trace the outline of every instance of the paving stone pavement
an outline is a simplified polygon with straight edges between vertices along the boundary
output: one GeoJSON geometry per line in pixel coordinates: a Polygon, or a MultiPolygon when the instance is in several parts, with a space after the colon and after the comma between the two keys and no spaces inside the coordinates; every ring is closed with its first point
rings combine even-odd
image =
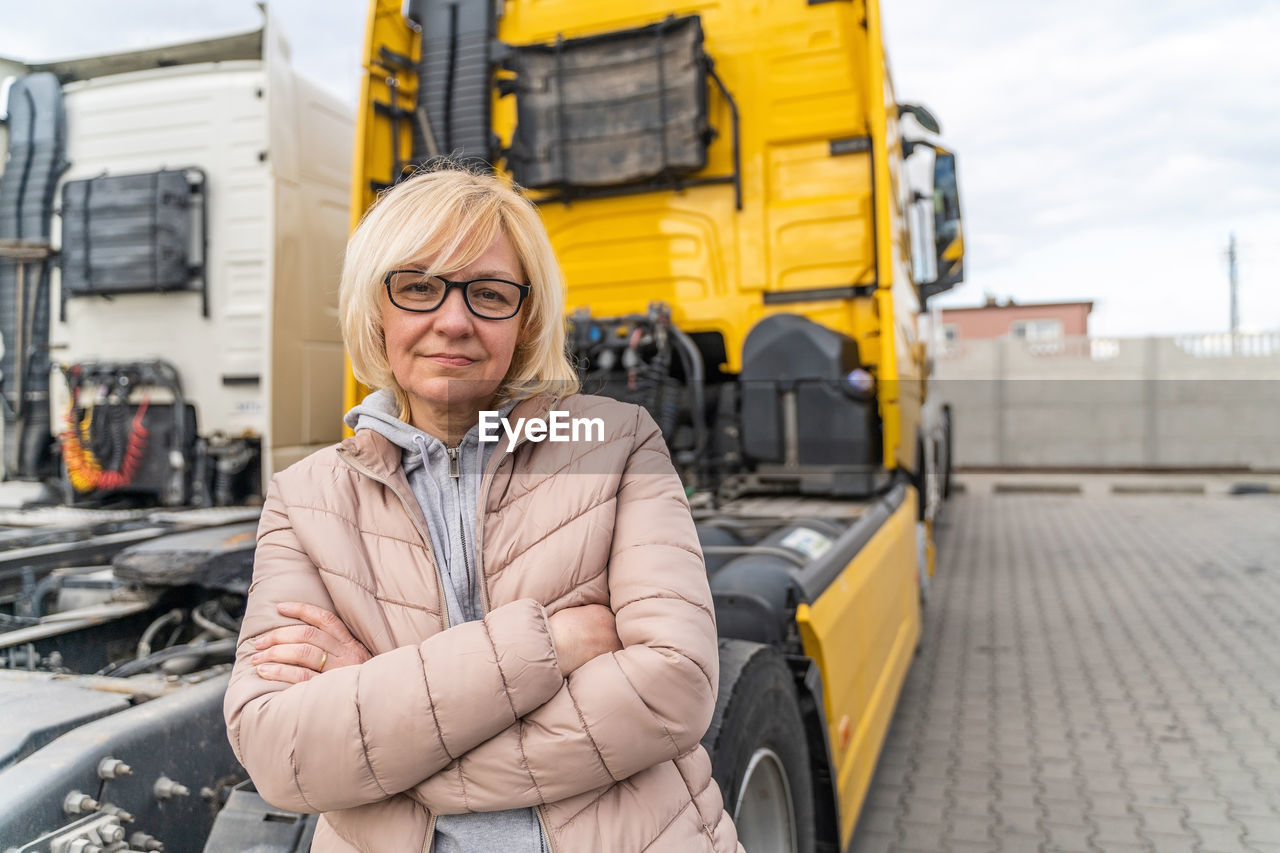
{"type": "Polygon", "coordinates": [[[852,853],[879,851],[1115,851],[1280,853],[1280,497],[968,494],[953,498],[939,527],[939,566],[926,611],[923,647],[910,673],[854,838],[852,853]]]}

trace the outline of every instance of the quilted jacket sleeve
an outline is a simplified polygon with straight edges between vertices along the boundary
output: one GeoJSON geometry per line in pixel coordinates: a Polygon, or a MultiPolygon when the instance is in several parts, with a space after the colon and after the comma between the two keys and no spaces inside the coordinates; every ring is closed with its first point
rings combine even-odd
{"type": "Polygon", "coordinates": [[[455,626],[422,642],[375,656],[363,665],[339,668],[295,685],[263,680],[249,662],[253,639],[274,628],[297,623],[279,615],[275,606],[282,601],[306,601],[333,612],[335,606],[316,566],[298,542],[276,479],[268,491],[259,529],[254,571],[236,659],[223,706],[231,745],[263,797],[275,806],[305,812],[329,811],[379,801],[415,785],[548,700],[564,685],[543,606],[526,598],[493,610],[484,620],[455,626]]]}
{"type": "Polygon", "coordinates": [[[595,658],[576,670],[550,700],[493,739],[466,753],[448,769],[415,787],[412,795],[438,813],[496,810],[556,801],[612,784],[696,747],[708,727],[714,709],[718,679],[718,647],[712,602],[703,559],[681,482],[673,468],[658,427],[644,410],[638,410],[637,437],[618,488],[613,542],[608,570],[610,598],[623,650],[595,658]]]}

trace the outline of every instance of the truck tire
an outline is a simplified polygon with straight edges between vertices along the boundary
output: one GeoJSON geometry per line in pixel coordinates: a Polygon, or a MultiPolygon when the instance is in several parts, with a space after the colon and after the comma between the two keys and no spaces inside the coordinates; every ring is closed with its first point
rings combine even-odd
{"type": "Polygon", "coordinates": [[[930,472],[925,453],[925,437],[917,432],[916,441],[916,469],[911,478],[917,492],[917,521],[924,521],[927,513],[929,496],[929,491],[932,473],[930,472]]]}
{"type": "Polygon", "coordinates": [[[941,493],[944,502],[951,497],[952,489],[953,453],[954,447],[952,433],[953,428],[951,411],[949,407],[944,407],[943,410],[945,463],[942,470],[941,493]]]}
{"type": "Polygon", "coordinates": [[[803,722],[793,677],[782,657],[773,647],[740,640],[722,639],[719,644],[720,669],[719,694],[711,725],[702,741],[711,756],[713,775],[722,790],[726,809],[733,818],[746,853],[813,853],[815,840],[813,784],[803,722]]]}

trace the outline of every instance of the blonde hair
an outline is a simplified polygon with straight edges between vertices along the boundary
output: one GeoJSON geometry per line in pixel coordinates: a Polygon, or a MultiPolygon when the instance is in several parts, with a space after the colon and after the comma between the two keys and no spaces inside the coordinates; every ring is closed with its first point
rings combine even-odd
{"type": "Polygon", "coordinates": [[[520,336],[508,371],[497,391],[498,404],[547,392],[561,398],[579,390],[579,379],[567,356],[564,318],[565,283],[538,211],[529,200],[494,176],[469,170],[453,162],[416,174],[384,192],[366,212],[348,242],[340,283],[339,306],[342,334],[355,378],[370,388],[393,390],[403,418],[409,415],[408,395],[394,379],[386,352],[381,310],[384,275],[391,270],[429,260],[433,272],[446,275],[475,262],[502,232],[511,242],[531,289],[522,311],[520,336]]]}

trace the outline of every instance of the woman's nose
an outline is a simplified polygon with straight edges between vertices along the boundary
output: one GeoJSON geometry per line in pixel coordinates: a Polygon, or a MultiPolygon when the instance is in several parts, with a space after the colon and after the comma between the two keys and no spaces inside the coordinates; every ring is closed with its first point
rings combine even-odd
{"type": "Polygon", "coordinates": [[[435,312],[435,326],[441,331],[453,334],[463,334],[471,330],[473,325],[471,313],[465,302],[462,290],[454,289],[447,293],[443,302],[435,312]]]}

